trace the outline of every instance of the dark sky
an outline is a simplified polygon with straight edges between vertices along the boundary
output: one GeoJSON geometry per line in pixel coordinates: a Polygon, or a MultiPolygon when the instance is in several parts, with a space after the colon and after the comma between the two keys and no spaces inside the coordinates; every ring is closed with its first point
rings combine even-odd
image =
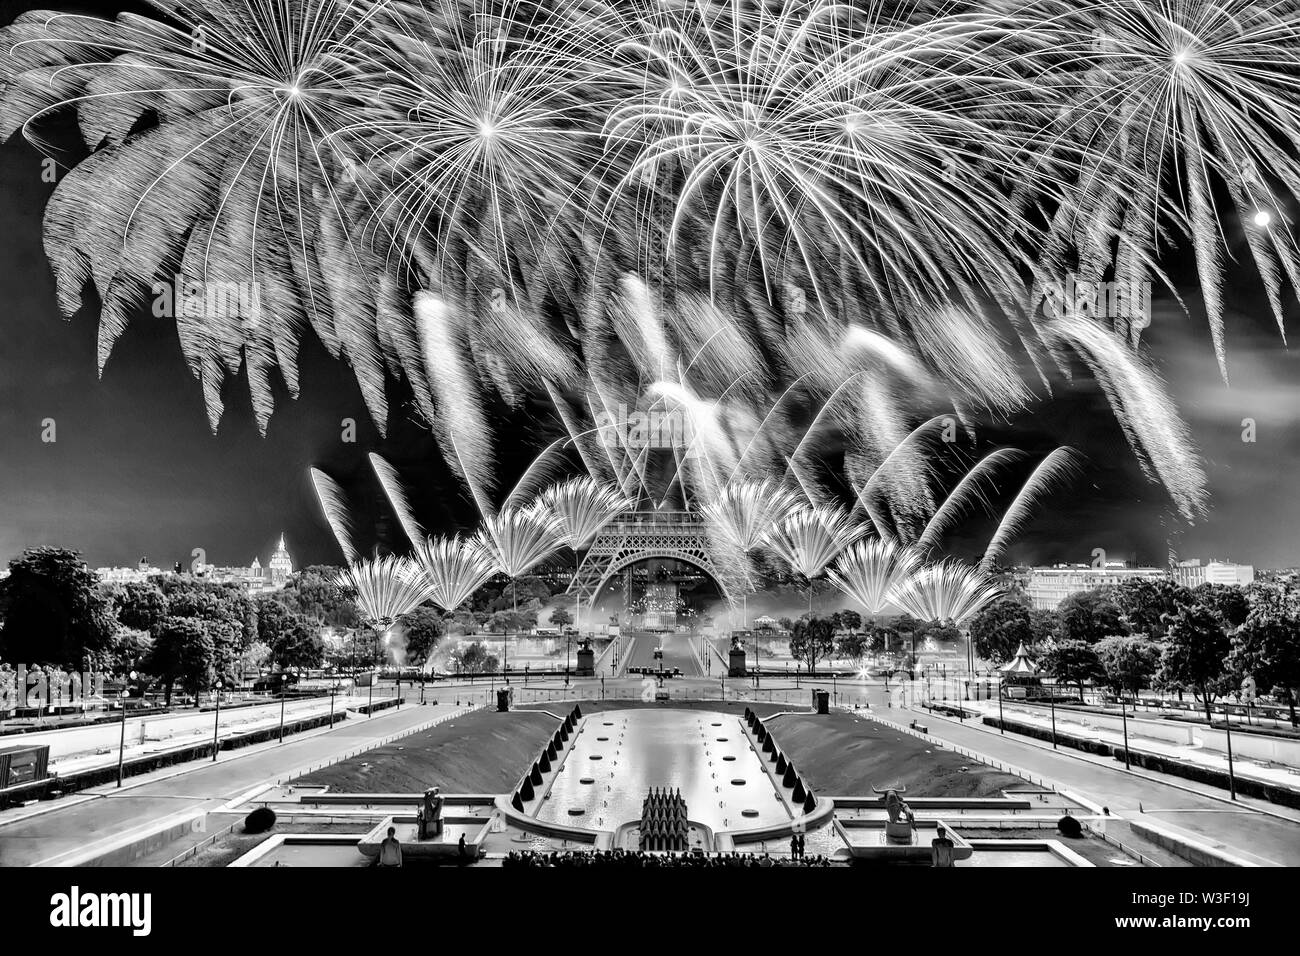
{"type": "MultiPolygon", "coordinates": [[[[133,563],[145,554],[156,564],[189,563],[196,547],[216,564],[247,564],[255,554],[265,561],[282,530],[298,565],[341,560],[313,496],[306,469],[318,464],[350,487],[361,510],[362,540],[371,534],[382,507],[364,455],[377,449],[416,483],[421,515],[434,530],[469,516],[428,435],[412,423],[397,420],[382,443],[370,424],[349,368],[333,361],[308,334],[301,366],[302,398],[281,397],[265,439],[256,432],[244,381],[228,383],[226,414],[215,437],[208,430],[199,386],[185,368],[172,322],[145,317],[121,338],[101,380],[95,373],[96,317],[88,310],[65,323],[57,311],[51,274],[40,245],[40,215],[52,185],[41,181],[39,155],[22,143],[0,146],[0,302],[6,328],[0,338],[0,561],[27,547],[46,544],[78,548],[92,566],[133,563]],[[341,420],[350,416],[359,424],[356,444],[341,442],[341,420]],[[56,421],[57,442],[42,443],[42,420],[56,421]]],[[[1183,289],[1193,317],[1158,299],[1147,341],[1205,457],[1212,497],[1210,517],[1180,535],[1179,556],[1224,557],[1264,567],[1300,565],[1300,497],[1294,493],[1294,477],[1300,469],[1300,358],[1285,348],[1247,270],[1238,270],[1227,288],[1231,388],[1220,380],[1194,289],[1183,289]],[[1241,420],[1257,421],[1258,442],[1243,444],[1241,420]]],[[[1115,558],[1164,563],[1168,501],[1161,488],[1143,481],[1119,430],[1092,382],[1079,382],[1016,423],[1030,436],[1078,445],[1090,457],[1086,477],[1053,500],[1010,555],[1021,561],[1086,561],[1096,546],[1115,558]]]]}

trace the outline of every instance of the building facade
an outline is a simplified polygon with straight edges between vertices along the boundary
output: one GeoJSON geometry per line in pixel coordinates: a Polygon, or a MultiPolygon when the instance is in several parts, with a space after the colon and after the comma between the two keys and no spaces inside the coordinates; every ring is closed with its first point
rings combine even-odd
{"type": "Polygon", "coordinates": [[[1172,570],[1176,581],[1185,587],[1193,588],[1202,584],[1216,584],[1242,586],[1253,583],[1255,579],[1255,568],[1250,565],[1242,565],[1230,562],[1213,560],[1203,563],[1199,558],[1178,562],[1172,570]]]}
{"type": "Polygon", "coordinates": [[[1128,567],[1114,562],[1104,566],[1078,565],[1065,565],[1031,568],[1025,588],[1034,609],[1055,610],[1063,599],[1074,593],[1086,591],[1136,578],[1156,579],[1170,577],[1170,572],[1164,568],[1144,567],[1128,567]]]}

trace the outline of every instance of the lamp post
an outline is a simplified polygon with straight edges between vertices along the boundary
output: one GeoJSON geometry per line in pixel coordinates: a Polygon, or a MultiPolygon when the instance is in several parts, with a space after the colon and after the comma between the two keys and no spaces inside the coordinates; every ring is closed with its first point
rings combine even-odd
{"type": "Polygon", "coordinates": [[[1003,696],[1003,685],[1001,679],[999,679],[998,692],[999,716],[999,730],[1001,735],[1005,735],[1005,730],[1003,714],[1003,704],[1002,700],[1003,696]]]}
{"type": "Polygon", "coordinates": [[[1227,747],[1228,770],[1230,789],[1230,797],[1235,802],[1237,798],[1236,795],[1230,723],[1230,715],[1225,701],[1225,728],[1227,747]]]}
{"type": "MultiPolygon", "coordinates": [[[[117,778],[117,787],[121,788],[122,784],[124,765],[124,755],[126,720],[126,702],[129,695],[129,682],[120,693],[122,713],[121,718],[121,729],[117,778]]],[[[136,671],[130,671],[129,680],[135,680],[137,676],[136,671]]]]}
{"type": "Polygon", "coordinates": [[[281,690],[281,708],[279,732],[279,742],[283,744],[284,731],[285,709],[285,704],[287,689],[287,672],[281,672],[280,678],[281,690]]]}
{"type": "Polygon", "coordinates": [[[337,680],[332,685],[330,691],[330,702],[329,725],[330,729],[332,729],[334,721],[334,712],[335,696],[337,692],[337,680]]]}
{"type": "Polygon", "coordinates": [[[1057,749],[1056,723],[1055,718],[1055,685],[1053,685],[1052,693],[1049,698],[1049,702],[1051,710],[1051,717],[1052,739],[1053,748],[1057,749]]]}
{"type": "Polygon", "coordinates": [[[1126,771],[1131,769],[1130,762],[1127,728],[1127,718],[1126,709],[1121,686],[1120,691],[1120,700],[1123,730],[1124,752],[1124,759],[1126,771]]]}
{"type": "Polygon", "coordinates": [[[218,682],[216,694],[216,707],[214,721],[213,753],[212,760],[216,762],[219,749],[219,728],[220,706],[221,688],[220,677],[218,677],[218,682]]]}

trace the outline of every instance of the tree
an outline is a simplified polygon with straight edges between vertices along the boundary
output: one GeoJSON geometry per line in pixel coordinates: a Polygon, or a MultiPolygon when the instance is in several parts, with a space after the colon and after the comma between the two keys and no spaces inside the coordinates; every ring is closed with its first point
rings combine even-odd
{"type": "Polygon", "coordinates": [[[1293,727],[1297,725],[1296,707],[1297,695],[1300,690],[1300,614],[1289,601],[1270,595],[1256,600],[1243,624],[1231,638],[1230,666],[1235,671],[1251,676],[1261,690],[1277,688],[1288,704],[1293,727]]]}
{"type": "Polygon", "coordinates": [[[204,621],[191,617],[168,617],[157,623],[152,632],[153,646],[144,668],[164,683],[166,704],[170,706],[173,686],[178,685],[188,693],[197,694],[212,685],[214,674],[214,646],[204,621]]]}
{"type": "Polygon", "coordinates": [[[9,575],[0,581],[0,656],[10,661],[32,664],[47,663],[63,667],[83,668],[110,650],[117,628],[110,601],[100,590],[98,578],[82,561],[78,552],[60,548],[41,547],[28,549],[9,563],[9,575]]]}
{"type": "Polygon", "coordinates": [[[324,644],[319,634],[317,626],[294,615],[290,625],[278,631],[276,638],[270,645],[270,659],[272,664],[282,670],[300,668],[318,667],[323,660],[324,644]]]}
{"type": "Polygon", "coordinates": [[[869,632],[869,640],[868,647],[873,652],[889,651],[901,638],[897,630],[887,625],[873,624],[869,632]]]}
{"type": "Polygon", "coordinates": [[[849,631],[850,635],[855,634],[862,626],[862,617],[857,611],[850,609],[846,609],[836,613],[839,627],[849,631]]]}
{"type": "Polygon", "coordinates": [[[1056,611],[1048,609],[1031,609],[1029,613],[1031,636],[1031,642],[1030,646],[1041,645],[1060,637],[1061,621],[1056,611]]]}
{"type": "Polygon", "coordinates": [[[149,632],[128,627],[122,627],[117,630],[106,658],[106,669],[113,673],[124,674],[143,668],[143,662],[148,658],[152,648],[153,640],[149,632]]]}
{"type": "Polygon", "coordinates": [[[810,617],[805,615],[795,623],[789,644],[791,656],[797,660],[807,663],[810,674],[815,672],[815,666],[818,659],[825,659],[834,649],[834,627],[828,618],[814,615],[810,617]]]}
{"type": "Polygon", "coordinates": [[[296,573],[284,587],[275,594],[274,598],[295,614],[318,625],[339,628],[353,628],[361,625],[360,616],[355,603],[335,583],[336,576],[341,569],[335,567],[312,565],[296,573]]]}
{"type": "Polygon", "coordinates": [[[868,649],[870,641],[870,636],[864,633],[855,633],[852,631],[839,637],[836,643],[836,651],[839,656],[853,661],[855,666],[859,666],[868,649]]]}
{"type": "Polygon", "coordinates": [[[1227,628],[1231,630],[1244,624],[1251,610],[1251,604],[1244,589],[1238,586],[1207,583],[1198,586],[1189,593],[1189,603],[1195,602],[1210,606],[1222,620],[1227,628]]]}
{"type": "MultiPolygon", "coordinates": [[[[1123,632],[1145,634],[1157,640],[1163,637],[1167,629],[1167,621],[1175,615],[1179,605],[1192,602],[1192,594],[1188,589],[1167,577],[1155,578],[1128,578],[1118,584],[1100,590],[1120,611],[1127,625],[1123,632]]],[[[1112,634],[1122,633],[1116,629],[1112,634]]]]}
{"type": "Polygon", "coordinates": [[[1083,640],[1065,640],[1058,642],[1049,649],[1040,661],[1040,666],[1058,681],[1078,685],[1080,701],[1083,701],[1083,686],[1085,682],[1101,678],[1104,674],[1100,661],[1091,643],[1083,640]]]}
{"type": "Polygon", "coordinates": [[[1020,645],[1033,643],[1029,609],[1020,601],[1004,598],[991,603],[975,615],[970,624],[970,634],[976,655],[981,659],[996,664],[1002,664],[1012,659],[1020,645]]]}
{"type": "Polygon", "coordinates": [[[422,666],[432,653],[445,632],[443,617],[437,610],[429,607],[420,607],[399,618],[398,622],[404,630],[407,659],[412,666],[422,666]]]}
{"type": "Polygon", "coordinates": [[[115,602],[116,614],[119,622],[129,628],[147,632],[160,620],[168,615],[168,602],[161,589],[153,581],[128,582],[120,591],[115,602]]]}
{"type": "Polygon", "coordinates": [[[249,671],[260,673],[261,669],[270,657],[270,648],[265,644],[259,641],[255,641],[244,650],[240,658],[240,665],[241,677],[249,671]]]}
{"type": "Polygon", "coordinates": [[[1102,639],[1093,647],[1105,673],[1107,684],[1118,694],[1128,689],[1134,695],[1153,678],[1160,664],[1161,646],[1143,635],[1117,635],[1102,639]]]}
{"type": "Polygon", "coordinates": [[[1094,591],[1079,592],[1067,596],[1057,608],[1060,624],[1060,638],[1069,641],[1083,641],[1091,645],[1108,635],[1129,633],[1123,623],[1120,609],[1111,598],[1105,588],[1094,591]]]}
{"type": "Polygon", "coordinates": [[[465,647],[459,648],[451,654],[451,659],[457,666],[459,671],[467,673],[491,672],[497,670],[498,660],[495,655],[491,654],[483,642],[474,642],[465,647]]]}
{"type": "Polygon", "coordinates": [[[1180,607],[1179,612],[1170,620],[1158,676],[1164,684],[1191,689],[1204,705],[1207,721],[1211,721],[1211,704],[1224,689],[1227,682],[1226,661],[1231,648],[1222,620],[1212,608],[1204,604],[1195,603],[1180,607]]]}
{"type": "Polygon", "coordinates": [[[563,607],[557,607],[550,613],[550,625],[563,629],[564,627],[573,623],[573,618],[569,611],[563,607]]]}

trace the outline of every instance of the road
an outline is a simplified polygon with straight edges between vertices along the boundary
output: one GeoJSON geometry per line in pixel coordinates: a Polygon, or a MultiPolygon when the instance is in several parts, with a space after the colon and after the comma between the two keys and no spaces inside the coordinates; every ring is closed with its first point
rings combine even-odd
{"type": "Polygon", "coordinates": [[[662,664],[664,670],[680,669],[682,677],[702,677],[699,659],[693,649],[692,641],[698,641],[697,637],[687,634],[638,634],[634,636],[628,659],[628,668],[644,667],[653,669],[662,664]],[[663,661],[654,658],[654,650],[663,647],[663,661]]]}
{"type": "Polygon", "coordinates": [[[180,774],[175,767],[143,777],[120,790],[110,785],[62,799],[62,803],[33,816],[29,807],[0,812],[0,866],[61,865],[97,844],[105,844],[134,831],[147,831],[169,818],[191,811],[214,810],[261,784],[363,748],[458,710],[452,703],[435,706],[411,705],[370,718],[353,716],[332,730],[289,738],[282,744],[267,744],[223,754],[216,763],[191,763],[180,774]]]}
{"type": "MultiPolygon", "coordinates": [[[[65,774],[117,763],[121,742],[125,739],[127,759],[212,740],[216,713],[191,711],[186,713],[127,718],[124,729],[121,722],[107,722],[84,727],[44,731],[3,738],[5,742],[25,746],[50,746],[50,769],[65,774]]],[[[269,703],[223,710],[220,715],[220,738],[279,725],[282,704],[277,700],[269,703]]],[[[284,714],[286,722],[329,713],[331,707],[330,697],[285,701],[284,714]]],[[[365,704],[368,697],[340,695],[333,703],[334,713],[365,704]]]]}

